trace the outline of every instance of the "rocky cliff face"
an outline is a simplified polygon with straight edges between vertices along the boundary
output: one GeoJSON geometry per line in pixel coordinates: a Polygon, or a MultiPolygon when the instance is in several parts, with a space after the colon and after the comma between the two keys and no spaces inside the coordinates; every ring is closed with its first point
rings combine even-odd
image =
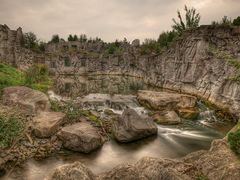
{"type": "MultiPolygon", "coordinates": [[[[103,51],[104,45],[99,44],[95,46],[92,45],[88,47],[78,43],[77,45],[65,43],[57,45],[48,45],[46,54],[41,57],[43,62],[49,65],[50,70],[56,74],[118,74],[129,75],[143,78],[148,83],[158,86],[196,95],[208,100],[220,107],[229,111],[237,116],[240,116],[240,87],[238,79],[240,72],[240,28],[223,26],[202,26],[197,29],[185,32],[182,37],[177,40],[171,47],[159,55],[149,56],[141,56],[139,52],[139,48],[133,44],[126,49],[121,55],[103,55],[99,54],[96,56],[94,54],[87,55],[80,50],[85,49],[93,49],[88,52],[103,51]],[[77,52],[62,51],[58,48],[63,48],[67,45],[71,48],[77,49],[77,52]]],[[[5,59],[10,63],[14,63],[20,67],[26,67],[37,61],[38,57],[32,53],[28,54],[29,50],[17,48],[18,46],[19,38],[11,38],[11,31],[6,27],[1,26],[1,42],[0,40],[1,59],[5,59]]],[[[19,29],[12,34],[20,33],[19,29]]]]}

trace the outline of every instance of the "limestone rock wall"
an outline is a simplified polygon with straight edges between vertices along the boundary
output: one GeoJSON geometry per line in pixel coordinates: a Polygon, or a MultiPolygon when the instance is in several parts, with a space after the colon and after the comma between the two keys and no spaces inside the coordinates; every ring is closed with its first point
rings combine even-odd
{"type": "Polygon", "coordinates": [[[14,32],[6,26],[0,25],[0,58],[23,69],[35,63],[44,63],[48,65],[51,71],[55,74],[118,74],[129,75],[143,78],[146,82],[154,85],[177,90],[178,91],[192,94],[200,96],[225,109],[233,113],[237,116],[240,116],[240,84],[236,79],[240,74],[240,70],[236,67],[240,61],[240,28],[224,26],[202,26],[194,30],[187,31],[168,49],[160,55],[141,56],[139,52],[139,47],[134,45],[128,46],[126,50],[120,55],[106,55],[100,53],[96,55],[95,53],[104,51],[104,44],[98,43],[85,45],[79,42],[62,42],[58,44],[48,44],[46,54],[38,55],[19,46],[22,36],[21,28],[14,32]],[[74,48],[79,51],[65,51],[64,48],[74,48]],[[85,53],[87,50],[90,55],[85,53]]]}

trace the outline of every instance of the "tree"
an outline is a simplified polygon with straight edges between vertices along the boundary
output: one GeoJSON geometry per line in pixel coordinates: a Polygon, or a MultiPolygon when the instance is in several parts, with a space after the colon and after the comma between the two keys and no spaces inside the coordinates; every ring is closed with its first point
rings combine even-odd
{"type": "Polygon", "coordinates": [[[32,49],[36,47],[38,43],[38,41],[36,35],[32,32],[27,32],[29,33],[25,33],[24,36],[24,44],[26,48],[32,49]]]}
{"type": "Polygon", "coordinates": [[[227,25],[231,25],[232,23],[231,19],[226,16],[225,15],[222,19],[222,20],[220,24],[227,25]]]}
{"type": "Polygon", "coordinates": [[[87,41],[87,37],[86,34],[81,34],[80,36],[80,40],[79,38],[80,42],[86,42],[87,41]]]}
{"type": "Polygon", "coordinates": [[[59,35],[58,34],[54,34],[56,35],[53,35],[51,41],[49,42],[55,43],[59,43],[60,41],[59,35]]]}
{"type": "Polygon", "coordinates": [[[199,26],[200,18],[201,18],[199,13],[197,13],[195,8],[191,7],[193,8],[188,9],[188,8],[185,4],[185,9],[184,7],[185,13],[185,23],[184,21],[180,12],[181,11],[177,11],[179,21],[178,23],[174,17],[173,19],[174,25],[172,26],[173,30],[174,30],[180,34],[182,34],[182,32],[188,29],[190,29],[195,28],[199,26]]]}
{"type": "Polygon", "coordinates": [[[157,40],[160,45],[160,47],[168,47],[170,44],[172,42],[176,39],[177,35],[178,34],[174,31],[169,31],[165,32],[162,32],[159,36],[158,40],[157,40]]]}
{"type": "Polygon", "coordinates": [[[238,16],[235,20],[234,18],[232,25],[236,26],[240,26],[240,16],[238,16]]]}
{"type": "Polygon", "coordinates": [[[73,37],[73,41],[78,41],[78,39],[77,35],[74,35],[73,37]]]}
{"type": "Polygon", "coordinates": [[[73,36],[70,34],[68,37],[68,41],[73,41],[73,36]]]}

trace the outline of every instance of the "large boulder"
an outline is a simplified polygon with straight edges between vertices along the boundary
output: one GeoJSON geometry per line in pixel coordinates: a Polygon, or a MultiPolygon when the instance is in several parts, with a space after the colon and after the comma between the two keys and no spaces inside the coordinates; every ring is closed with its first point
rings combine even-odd
{"type": "Polygon", "coordinates": [[[117,166],[110,171],[100,174],[97,179],[100,180],[144,180],[144,178],[135,166],[128,164],[122,164],[117,166]]]}
{"type": "Polygon", "coordinates": [[[75,162],[75,163],[63,165],[55,169],[54,172],[48,177],[44,179],[47,180],[95,180],[96,178],[94,174],[93,174],[91,170],[89,170],[86,166],[79,162],[75,162]]]}
{"type": "Polygon", "coordinates": [[[184,161],[192,164],[209,179],[220,179],[239,180],[240,174],[240,166],[239,159],[229,147],[228,143],[225,139],[222,139],[218,140],[214,140],[209,151],[205,151],[195,152],[190,154],[183,158],[184,161]]]}
{"type": "Polygon", "coordinates": [[[45,94],[41,92],[27,87],[21,86],[16,86],[12,87],[8,87],[3,89],[3,94],[2,99],[4,104],[11,106],[18,106],[24,111],[27,113],[32,114],[34,114],[40,111],[45,111],[49,110],[50,106],[50,103],[48,98],[45,94]]]}
{"type": "Polygon", "coordinates": [[[159,111],[161,112],[156,112],[152,117],[155,122],[159,124],[168,125],[175,125],[181,123],[181,119],[177,114],[175,111],[159,111]]]}
{"type": "Polygon", "coordinates": [[[180,112],[179,115],[184,118],[187,118],[192,119],[192,118],[197,116],[199,112],[197,108],[196,109],[197,98],[193,96],[184,94],[175,93],[171,92],[167,92],[161,91],[162,92],[150,91],[142,90],[138,92],[137,100],[143,105],[155,110],[164,111],[173,111],[180,112]]]}
{"type": "Polygon", "coordinates": [[[191,172],[193,168],[192,166],[188,164],[181,161],[174,160],[162,159],[148,157],[144,157],[134,164],[125,164],[119,165],[110,171],[101,174],[96,178],[99,180],[113,180],[111,179],[119,180],[123,180],[121,179],[128,180],[175,180],[187,180],[194,179],[186,173],[191,173],[191,172]]]}
{"type": "Polygon", "coordinates": [[[144,118],[137,114],[137,112],[132,109],[125,109],[122,115],[123,116],[120,116],[116,117],[113,123],[113,127],[112,131],[115,138],[117,140],[121,142],[129,142],[143,138],[152,135],[157,134],[158,130],[157,126],[156,125],[151,118],[144,118]]]}
{"type": "Polygon", "coordinates": [[[58,134],[59,139],[62,140],[63,144],[64,147],[71,150],[81,152],[88,153],[100,147],[103,143],[102,137],[101,136],[98,131],[99,130],[86,122],[81,122],[75,124],[64,127],[58,134]]]}
{"type": "Polygon", "coordinates": [[[65,115],[64,113],[58,112],[41,112],[41,113],[34,117],[33,120],[33,132],[35,135],[36,136],[40,138],[44,138],[52,136],[58,130],[64,119],[65,115]]]}

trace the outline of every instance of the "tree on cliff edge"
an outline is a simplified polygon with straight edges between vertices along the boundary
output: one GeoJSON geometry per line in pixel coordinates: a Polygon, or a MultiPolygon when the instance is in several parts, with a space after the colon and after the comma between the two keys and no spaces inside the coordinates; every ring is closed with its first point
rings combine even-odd
{"type": "Polygon", "coordinates": [[[185,22],[183,19],[180,11],[177,11],[179,22],[174,18],[173,19],[174,25],[172,26],[173,30],[174,30],[180,34],[182,34],[182,32],[188,29],[195,28],[199,26],[200,18],[201,18],[200,14],[196,12],[196,9],[192,7],[192,8],[189,9],[185,4],[185,9],[184,7],[185,13],[185,22]]]}

